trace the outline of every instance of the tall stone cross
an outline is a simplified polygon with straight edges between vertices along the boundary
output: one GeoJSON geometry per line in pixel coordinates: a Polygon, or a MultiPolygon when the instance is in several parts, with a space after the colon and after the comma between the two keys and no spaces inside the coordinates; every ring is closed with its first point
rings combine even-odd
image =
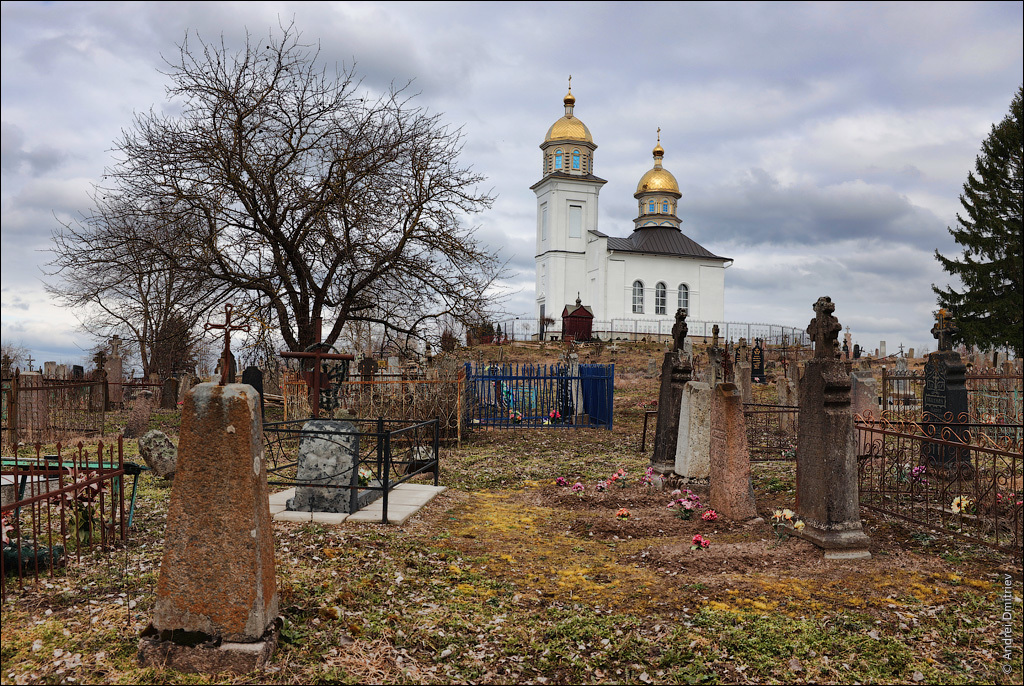
{"type": "Polygon", "coordinates": [[[208,331],[214,329],[220,329],[224,330],[224,349],[222,354],[221,367],[221,379],[219,383],[220,386],[235,382],[230,367],[231,354],[230,347],[230,335],[232,331],[249,331],[249,325],[232,325],[233,304],[227,303],[225,306],[225,320],[224,324],[214,324],[211,320],[206,323],[204,329],[208,331]]]}
{"type": "Polygon", "coordinates": [[[948,351],[952,350],[952,336],[960,331],[953,322],[948,313],[944,308],[940,308],[935,314],[936,322],[931,330],[932,336],[938,340],[938,351],[948,351]]]}
{"type": "Polygon", "coordinates": [[[808,326],[807,331],[815,347],[814,358],[831,359],[836,357],[836,349],[838,342],[838,335],[842,328],[840,324],[833,314],[835,306],[830,297],[824,296],[819,298],[813,307],[816,314],[808,326]]]}
{"type": "Polygon", "coordinates": [[[719,334],[720,330],[718,324],[714,324],[712,331],[713,336],[712,343],[712,347],[718,348],[719,344],[719,334]]]}
{"type": "Polygon", "coordinates": [[[111,357],[120,357],[120,348],[123,342],[118,335],[115,334],[110,341],[111,353],[111,357]]]}

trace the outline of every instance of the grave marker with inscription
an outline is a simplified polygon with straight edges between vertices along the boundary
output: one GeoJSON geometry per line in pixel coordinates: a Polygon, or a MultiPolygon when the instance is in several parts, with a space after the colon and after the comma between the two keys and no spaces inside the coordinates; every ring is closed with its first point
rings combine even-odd
{"type": "MultiPolygon", "coordinates": [[[[966,367],[957,352],[952,349],[952,336],[959,331],[943,308],[936,313],[936,322],[931,332],[938,342],[938,350],[930,354],[925,365],[925,382],[923,396],[924,426],[928,433],[941,440],[962,444],[968,420],[967,392],[965,382],[966,367]]],[[[969,463],[969,449],[956,445],[943,445],[928,442],[924,448],[931,464],[950,467],[962,462],[965,468],[969,463]]]]}

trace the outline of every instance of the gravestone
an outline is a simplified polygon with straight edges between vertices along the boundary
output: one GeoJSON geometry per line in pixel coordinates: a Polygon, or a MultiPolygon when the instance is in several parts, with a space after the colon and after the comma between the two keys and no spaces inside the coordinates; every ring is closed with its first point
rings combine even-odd
{"type": "Polygon", "coordinates": [[[745,422],[740,392],[733,383],[721,383],[711,393],[710,463],[709,467],[710,505],[720,514],[733,521],[757,520],[757,516],[751,479],[745,422]]]}
{"type": "Polygon", "coordinates": [[[276,646],[279,627],[273,534],[262,431],[255,390],[246,385],[203,383],[190,390],[183,405],[176,477],[171,492],[153,619],[140,641],[138,659],[141,665],[192,672],[221,672],[248,673],[263,666],[276,646]]]}
{"type": "Polygon", "coordinates": [[[692,368],[688,359],[683,352],[684,343],[688,328],[685,320],[687,315],[685,308],[679,308],[675,316],[675,323],[672,330],[673,342],[673,349],[665,354],[662,366],[657,425],[651,466],[659,473],[666,474],[674,470],[676,459],[680,416],[682,405],[683,386],[692,379],[692,368]]]}
{"type": "Polygon", "coordinates": [[[797,449],[797,514],[804,521],[805,529],[795,533],[824,549],[826,559],[862,559],[870,557],[870,540],[862,530],[858,489],[858,469],[856,457],[856,431],[851,413],[851,382],[842,360],[838,358],[838,336],[841,326],[833,314],[835,307],[830,298],[822,297],[814,304],[815,316],[807,330],[814,345],[814,357],[807,362],[800,384],[800,412],[797,449]]]}
{"type": "Polygon", "coordinates": [[[351,487],[358,486],[357,464],[359,453],[359,435],[357,427],[352,422],[337,420],[315,419],[305,423],[299,445],[297,462],[296,489],[295,496],[287,501],[286,508],[292,511],[313,512],[348,513],[357,511],[380,496],[381,491],[365,491],[361,493],[351,487]]]}
{"type": "Polygon", "coordinates": [[[908,349],[908,353],[907,356],[909,359],[913,359],[916,357],[915,354],[915,348],[912,347],[908,349]]]}
{"type": "Polygon", "coordinates": [[[102,368],[106,372],[107,388],[107,400],[108,406],[120,405],[124,400],[123,381],[123,363],[120,354],[120,348],[123,341],[116,335],[110,340],[111,354],[104,360],[102,368]]]}
{"type": "Polygon", "coordinates": [[[139,391],[135,396],[126,426],[123,432],[124,438],[135,438],[140,436],[147,431],[153,407],[153,394],[151,390],[145,389],[139,391]]]}
{"type": "Polygon", "coordinates": [[[765,359],[764,350],[759,339],[756,339],[755,345],[750,354],[750,372],[751,380],[756,383],[763,383],[766,381],[765,368],[765,359]]]}
{"type": "Polygon", "coordinates": [[[43,367],[43,374],[44,378],[53,379],[57,378],[56,372],[57,368],[57,363],[54,361],[45,361],[43,367]]]}
{"type": "MultiPolygon", "coordinates": [[[[870,371],[855,371],[850,374],[851,390],[851,412],[855,419],[858,415],[866,420],[876,420],[880,419],[878,382],[870,371]]],[[[870,454],[871,444],[871,433],[856,431],[857,441],[857,456],[870,454]]]]}
{"type": "Polygon", "coordinates": [[[882,340],[879,344],[877,355],[879,357],[887,357],[886,346],[886,341],[882,340]]]}
{"type": "Polygon", "coordinates": [[[251,385],[257,392],[259,396],[261,418],[265,417],[265,404],[264,397],[263,372],[259,367],[253,366],[249,366],[243,371],[241,380],[243,384],[251,385]]]}
{"type": "MultiPolygon", "coordinates": [[[[786,377],[782,377],[776,380],[778,404],[787,407],[799,407],[799,400],[798,385],[786,377]]],[[[796,431],[798,420],[798,412],[783,412],[780,416],[780,428],[787,433],[792,433],[796,431]]]]}
{"type": "Polygon", "coordinates": [[[138,439],[138,445],[139,453],[146,464],[157,477],[172,478],[176,470],[177,458],[177,449],[163,431],[153,430],[146,433],[138,439]]]}
{"type": "Polygon", "coordinates": [[[654,376],[657,372],[657,361],[654,357],[648,358],[647,373],[648,376],[654,376]]]}
{"type": "Polygon", "coordinates": [[[66,380],[69,378],[69,374],[68,365],[64,364],[58,364],[56,370],[56,378],[62,380],[66,380]]]}
{"type": "Polygon", "coordinates": [[[859,345],[860,344],[855,344],[853,348],[853,359],[858,360],[856,359],[860,359],[861,355],[861,349],[859,345]]]}
{"type": "Polygon", "coordinates": [[[185,397],[195,384],[195,378],[192,374],[186,373],[179,378],[178,401],[183,405],[185,397]]]}
{"type": "MultiPolygon", "coordinates": [[[[936,315],[936,322],[931,332],[938,342],[938,350],[930,354],[925,365],[925,382],[923,396],[924,426],[926,431],[937,439],[958,444],[965,442],[966,425],[969,421],[967,393],[965,382],[966,367],[957,352],[952,349],[952,336],[959,331],[944,309],[940,309],[936,315]]],[[[942,445],[934,443],[925,443],[925,452],[930,463],[948,468],[970,469],[970,450],[960,445],[942,445]]]]}
{"type": "Polygon", "coordinates": [[[73,365],[71,375],[72,379],[77,380],[83,380],[85,375],[84,366],[80,365],[73,365]]]}
{"type": "Polygon", "coordinates": [[[752,364],[742,359],[737,365],[735,373],[736,384],[739,388],[741,398],[743,403],[753,403],[752,388],[752,381],[753,377],[752,364]]]}
{"type": "Polygon", "coordinates": [[[851,351],[853,350],[852,336],[850,332],[849,326],[847,326],[844,335],[843,349],[846,360],[850,358],[851,351]]]}
{"type": "Polygon", "coordinates": [[[161,392],[161,400],[160,405],[161,409],[176,409],[178,400],[178,380],[174,377],[169,377],[163,381],[161,392]]]}
{"type": "Polygon", "coordinates": [[[365,357],[359,361],[357,368],[363,382],[370,382],[373,380],[373,376],[377,373],[378,368],[377,361],[370,357],[365,357]]]}
{"type": "Polygon", "coordinates": [[[710,473],[711,407],[711,388],[708,384],[691,380],[684,385],[682,393],[674,471],[680,476],[693,479],[707,479],[710,473]]]}

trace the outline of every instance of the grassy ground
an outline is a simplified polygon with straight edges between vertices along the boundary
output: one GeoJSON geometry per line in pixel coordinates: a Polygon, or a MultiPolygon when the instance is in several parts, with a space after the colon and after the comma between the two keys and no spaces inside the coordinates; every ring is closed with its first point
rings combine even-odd
{"type": "MultiPolygon", "coordinates": [[[[478,431],[462,449],[443,451],[442,483],[451,488],[402,528],[363,524],[332,526],[275,524],[278,584],[285,623],[281,645],[268,671],[232,679],[236,682],[297,683],[621,683],[903,682],[1020,683],[1021,561],[869,517],[873,557],[866,563],[823,562],[819,552],[797,539],[780,540],[768,524],[751,527],[676,518],[665,508],[670,496],[639,483],[648,459],[638,449],[644,410],[657,395],[657,379],[646,375],[647,359],[658,351],[642,349],[599,360],[616,362],[615,430],[478,431]],[[1012,660],[1002,660],[1002,592],[1005,574],[1012,578],[1012,660]],[[623,468],[627,487],[597,492],[592,484],[623,468]],[[582,496],[553,484],[558,475],[587,485],[582,496]],[[698,532],[712,542],[707,550],[691,551],[690,540],[698,532]],[[631,511],[628,520],[615,516],[623,506],[631,511]]],[[[134,532],[128,546],[110,557],[69,566],[62,575],[8,595],[2,606],[1,676],[5,683],[203,683],[233,681],[136,667],[134,658],[139,632],[151,618],[169,487],[148,475],[143,479],[134,532]]],[[[794,504],[792,463],[754,465],[754,488],[760,513],[794,504]]],[[[172,427],[173,416],[154,421],[172,427]]]]}

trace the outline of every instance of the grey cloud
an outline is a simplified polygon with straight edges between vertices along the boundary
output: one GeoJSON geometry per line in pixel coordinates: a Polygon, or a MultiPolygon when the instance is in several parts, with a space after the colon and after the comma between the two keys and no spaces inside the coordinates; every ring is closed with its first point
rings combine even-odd
{"type": "Polygon", "coordinates": [[[27,148],[24,133],[18,126],[4,121],[0,126],[0,149],[2,153],[0,165],[4,174],[18,174],[25,171],[32,176],[38,176],[56,169],[67,156],[62,152],[46,145],[40,145],[31,150],[27,148]]]}

